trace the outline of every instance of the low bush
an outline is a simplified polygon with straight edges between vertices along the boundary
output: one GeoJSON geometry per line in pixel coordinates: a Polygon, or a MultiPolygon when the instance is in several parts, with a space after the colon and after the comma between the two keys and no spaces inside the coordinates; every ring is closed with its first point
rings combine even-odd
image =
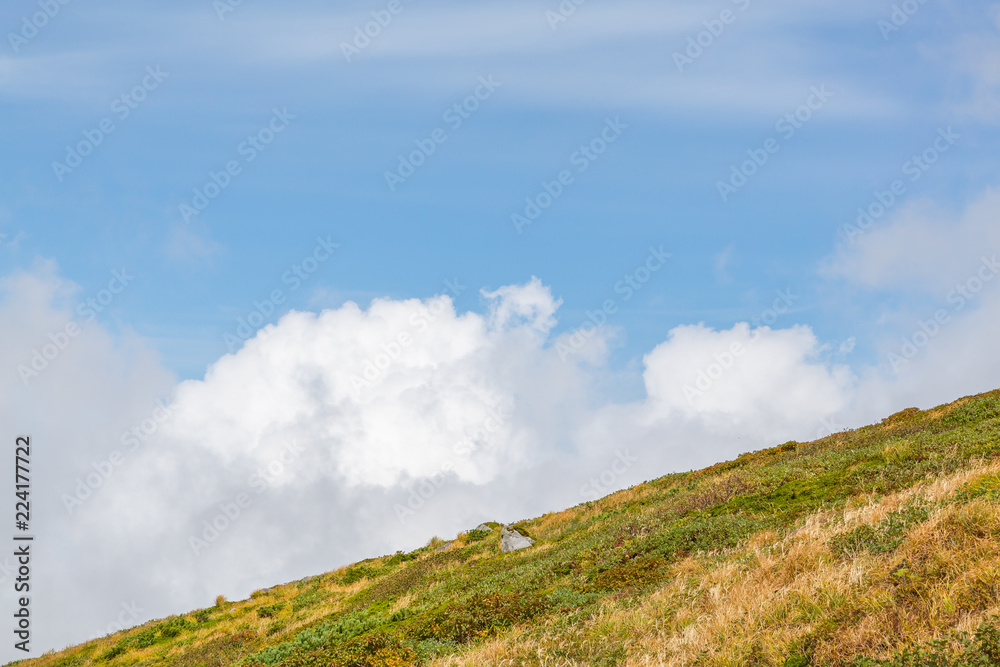
{"type": "Polygon", "coordinates": [[[998,618],[994,616],[988,621],[982,623],[974,633],[952,632],[942,638],[920,646],[904,648],[888,659],[875,659],[867,657],[856,658],[850,663],[850,667],[1000,667],[1000,631],[997,627],[998,618]]]}
{"type": "Polygon", "coordinates": [[[465,643],[481,637],[491,636],[502,630],[517,624],[526,622],[550,610],[550,601],[536,593],[493,593],[485,595],[478,595],[459,601],[446,604],[438,610],[427,615],[417,628],[415,634],[418,639],[432,639],[465,643]]]}
{"type": "Polygon", "coordinates": [[[600,570],[593,574],[588,589],[597,592],[611,592],[640,589],[659,582],[665,577],[667,561],[661,558],[647,558],[634,559],[609,568],[600,570]]]}
{"type": "Polygon", "coordinates": [[[754,532],[757,524],[751,519],[729,514],[714,516],[703,513],[698,513],[671,525],[665,530],[649,538],[649,543],[655,553],[670,560],[682,557],[692,553],[725,549],[735,547],[740,540],[754,532]]]}
{"type": "Polygon", "coordinates": [[[278,614],[286,606],[285,603],[277,603],[269,605],[264,605],[256,609],[259,618],[272,618],[278,614]]]}
{"type": "Polygon", "coordinates": [[[325,599],[328,594],[321,589],[314,588],[306,591],[295,597],[292,603],[293,613],[297,612],[301,610],[319,603],[325,599]]]}
{"type": "Polygon", "coordinates": [[[830,542],[830,548],[836,555],[844,557],[863,552],[874,554],[880,554],[892,552],[901,545],[909,529],[927,519],[930,511],[926,506],[910,505],[901,510],[889,514],[882,521],[875,525],[863,525],[834,537],[830,542]]]}

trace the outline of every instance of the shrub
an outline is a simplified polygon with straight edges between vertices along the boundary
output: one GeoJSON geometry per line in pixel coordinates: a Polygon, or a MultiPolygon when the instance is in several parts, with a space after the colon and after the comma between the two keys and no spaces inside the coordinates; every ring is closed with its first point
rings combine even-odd
{"type": "Polygon", "coordinates": [[[293,609],[293,613],[321,602],[326,596],[325,592],[320,589],[310,589],[298,595],[293,601],[292,605],[293,609]]]}
{"type": "Polygon", "coordinates": [[[874,554],[887,553],[893,551],[901,545],[910,527],[923,522],[929,517],[929,511],[925,506],[911,505],[890,514],[875,526],[863,525],[845,533],[836,536],[830,540],[831,551],[840,556],[848,556],[862,551],[874,554]]]}
{"type": "Polygon", "coordinates": [[[589,588],[594,591],[605,592],[620,591],[628,589],[640,589],[659,582],[666,572],[667,561],[661,558],[640,558],[596,572],[592,577],[589,588]]]}
{"type": "Polygon", "coordinates": [[[176,655],[172,654],[168,660],[170,667],[203,667],[211,665],[229,665],[234,663],[253,648],[257,640],[256,634],[250,631],[241,631],[236,633],[215,638],[200,644],[186,646],[183,650],[176,655]]]}
{"type": "Polygon", "coordinates": [[[189,621],[184,616],[178,616],[167,621],[159,626],[160,632],[163,637],[172,638],[177,636],[191,625],[189,621]]]}
{"type": "Polygon", "coordinates": [[[713,516],[700,513],[672,525],[665,531],[651,538],[656,553],[668,559],[682,557],[694,552],[716,550],[734,547],[755,529],[755,523],[750,519],[728,514],[713,516]]]}
{"type": "Polygon", "coordinates": [[[135,647],[140,649],[151,646],[156,642],[157,636],[156,628],[146,628],[132,638],[135,647]]]}
{"type": "Polygon", "coordinates": [[[512,593],[494,593],[487,595],[477,595],[461,601],[449,603],[442,608],[429,614],[417,630],[416,635],[420,639],[450,640],[459,643],[464,643],[480,637],[489,636],[516,624],[526,622],[550,609],[549,601],[535,593],[516,594],[512,593]]]}
{"type": "Polygon", "coordinates": [[[1000,474],[994,473],[985,475],[976,480],[965,485],[962,489],[956,496],[956,500],[965,501],[980,498],[993,501],[1000,500],[1000,474]]]}
{"type": "Polygon", "coordinates": [[[413,646],[419,663],[427,662],[434,658],[448,655],[455,652],[461,646],[450,640],[441,641],[434,639],[426,639],[416,642],[413,646]]]}
{"type": "Polygon", "coordinates": [[[357,582],[364,578],[372,579],[377,575],[377,571],[375,568],[368,566],[354,566],[346,569],[341,582],[344,585],[349,585],[357,582]]]}
{"type": "Polygon", "coordinates": [[[466,538],[468,542],[477,542],[482,540],[489,536],[491,531],[482,530],[476,529],[472,529],[466,534],[466,538]]]}
{"type": "Polygon", "coordinates": [[[977,399],[968,402],[954,409],[939,421],[940,426],[947,428],[954,428],[978,423],[1000,417],[1000,403],[993,401],[981,399],[977,399]]]}
{"type": "Polygon", "coordinates": [[[259,618],[272,618],[275,616],[286,606],[285,603],[277,603],[269,605],[264,605],[256,609],[259,618]]]}
{"type": "MultiPolygon", "coordinates": [[[[379,614],[366,611],[328,620],[298,633],[295,637],[288,641],[267,647],[246,658],[244,662],[251,664],[273,665],[282,664],[294,654],[299,663],[287,663],[304,665],[309,663],[303,661],[309,656],[316,657],[316,652],[329,645],[343,643],[363,635],[383,623],[385,619],[379,614]]],[[[319,661],[317,665],[328,665],[332,663],[319,661]]]]}
{"type": "Polygon", "coordinates": [[[123,654],[128,650],[127,646],[124,642],[120,642],[99,657],[104,660],[111,660],[123,654]]]}
{"type": "Polygon", "coordinates": [[[579,608],[595,600],[599,596],[592,594],[579,592],[564,588],[558,588],[547,596],[548,604],[555,609],[562,609],[579,608]]]}
{"type": "Polygon", "coordinates": [[[386,564],[389,566],[394,566],[399,564],[417,559],[419,557],[415,554],[411,553],[405,553],[401,554],[396,554],[387,560],[386,564]]]}
{"type": "Polygon", "coordinates": [[[418,657],[413,648],[395,636],[383,633],[378,633],[373,635],[327,646],[312,650],[297,649],[286,657],[282,662],[283,667],[408,667],[415,664],[418,657]]]}
{"type": "Polygon", "coordinates": [[[220,609],[223,608],[227,601],[224,595],[219,595],[216,597],[215,604],[216,608],[220,609]]]}
{"type": "Polygon", "coordinates": [[[947,633],[943,638],[917,646],[907,647],[897,652],[890,659],[875,659],[864,656],[857,657],[850,663],[850,667],[1000,667],[1000,631],[995,627],[998,619],[994,616],[988,621],[984,621],[974,633],[954,632],[947,633]]]}

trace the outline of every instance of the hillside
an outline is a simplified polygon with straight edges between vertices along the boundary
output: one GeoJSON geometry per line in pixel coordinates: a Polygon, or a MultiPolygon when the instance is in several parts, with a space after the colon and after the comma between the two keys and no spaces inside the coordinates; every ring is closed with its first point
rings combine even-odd
{"type": "Polygon", "coordinates": [[[907,409],[876,424],[807,443],[790,442],[695,472],[669,475],[564,511],[521,522],[515,527],[537,541],[532,548],[500,554],[498,523],[491,532],[472,530],[447,543],[436,539],[412,553],[370,559],[333,572],[254,593],[247,601],[230,602],[159,621],[22,663],[31,667],[166,665],[189,667],[241,664],[247,666],[572,665],[1000,665],[1000,534],[1000,390],[925,411],[907,409]]]}

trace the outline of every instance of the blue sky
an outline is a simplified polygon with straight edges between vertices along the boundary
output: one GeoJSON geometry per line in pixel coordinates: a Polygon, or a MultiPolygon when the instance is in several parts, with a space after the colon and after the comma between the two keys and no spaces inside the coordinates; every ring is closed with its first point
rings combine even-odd
{"type": "MultiPolygon", "coordinates": [[[[1000,3],[939,0],[811,2],[484,2],[468,5],[442,0],[333,3],[212,0],[148,3],[16,0],[0,11],[0,424],[38,439],[37,538],[50,546],[38,560],[37,652],[114,630],[122,603],[143,609],[129,623],[183,611],[378,554],[410,548],[490,520],[515,520],[589,500],[589,482],[625,450],[641,462],[599,489],[607,492],[676,470],[691,469],[793,438],[804,440],[873,421],[908,406],[928,407],[998,385],[1000,145],[1000,3]],[[196,546],[205,522],[274,461],[284,461],[244,517],[206,550],[196,546]],[[414,510],[412,491],[430,480],[436,491],[414,510]]],[[[0,601],[12,596],[0,566],[0,601]]]]}
{"type": "MultiPolygon", "coordinates": [[[[95,8],[69,3],[30,41],[4,53],[3,231],[20,242],[0,256],[7,270],[50,256],[85,294],[100,289],[113,267],[134,267],[138,280],[103,317],[149,338],[179,378],[197,377],[226,350],[222,336],[321,235],[333,235],[342,251],[289,300],[288,307],[319,308],[381,296],[424,297],[440,292],[443,279],[457,277],[473,287],[457,300],[460,309],[479,309],[477,290],[539,277],[564,302],[559,326],[570,326],[643,256],[649,243],[667,245],[675,259],[614,321],[626,333],[618,361],[638,358],[677,324],[700,321],[721,327],[759,314],[779,288],[802,292],[797,321],[810,323],[827,339],[876,334],[870,318],[844,320],[835,294],[815,277],[818,264],[835,250],[840,226],[899,174],[901,162],[930,143],[938,127],[955,125],[963,140],[906,194],[957,207],[995,179],[996,125],[974,111],[975,74],[959,44],[966,35],[991,34],[991,3],[929,3],[886,41],[876,21],[891,16],[892,3],[847,3],[838,7],[718,3],[714,5],[586,4],[552,31],[543,2],[458,8],[448,3],[408,3],[367,49],[347,63],[339,48],[378,6],[244,3],[220,18],[210,2],[180,2],[167,9],[111,3],[95,8]],[[630,127],[532,227],[517,235],[509,217],[569,163],[570,154],[596,136],[608,116],[630,127]],[[275,107],[289,110],[296,118],[192,224],[184,224],[177,207],[237,153],[239,143],[265,126],[275,107]],[[833,95],[738,193],[722,203],[715,184],[773,135],[776,121],[806,101],[812,85],[826,85],[833,95]],[[412,178],[390,193],[383,173],[439,126],[449,137],[412,178]],[[106,117],[117,129],[60,184],[51,165],[106,117]],[[672,57],[727,7],[737,17],[695,62],[679,73],[672,57]],[[443,121],[442,113],[475,91],[478,77],[491,75],[502,85],[456,130],[443,121]],[[112,103],[141,82],[149,65],[170,74],[122,121],[112,103]]],[[[37,6],[24,2],[4,8],[4,25],[15,26],[37,6]]],[[[883,295],[862,294],[862,312],[876,313],[883,295]]]]}

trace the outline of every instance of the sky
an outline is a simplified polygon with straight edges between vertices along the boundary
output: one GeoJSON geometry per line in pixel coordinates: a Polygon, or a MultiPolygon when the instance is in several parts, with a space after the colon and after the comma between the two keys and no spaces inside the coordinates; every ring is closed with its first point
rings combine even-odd
{"type": "MultiPolygon", "coordinates": [[[[0,644],[0,660],[17,659],[253,591],[458,533],[486,520],[514,521],[571,506],[667,473],[694,469],[750,451],[871,423],[908,406],[925,408],[1000,386],[1000,224],[1000,3],[910,0],[652,2],[384,0],[348,3],[182,0],[173,3],[13,0],[0,8],[0,438],[31,437],[32,633],[29,654],[0,644]]],[[[15,562],[0,559],[0,605],[14,613],[15,562]]],[[[13,480],[13,455],[0,462],[13,480]]]]}

